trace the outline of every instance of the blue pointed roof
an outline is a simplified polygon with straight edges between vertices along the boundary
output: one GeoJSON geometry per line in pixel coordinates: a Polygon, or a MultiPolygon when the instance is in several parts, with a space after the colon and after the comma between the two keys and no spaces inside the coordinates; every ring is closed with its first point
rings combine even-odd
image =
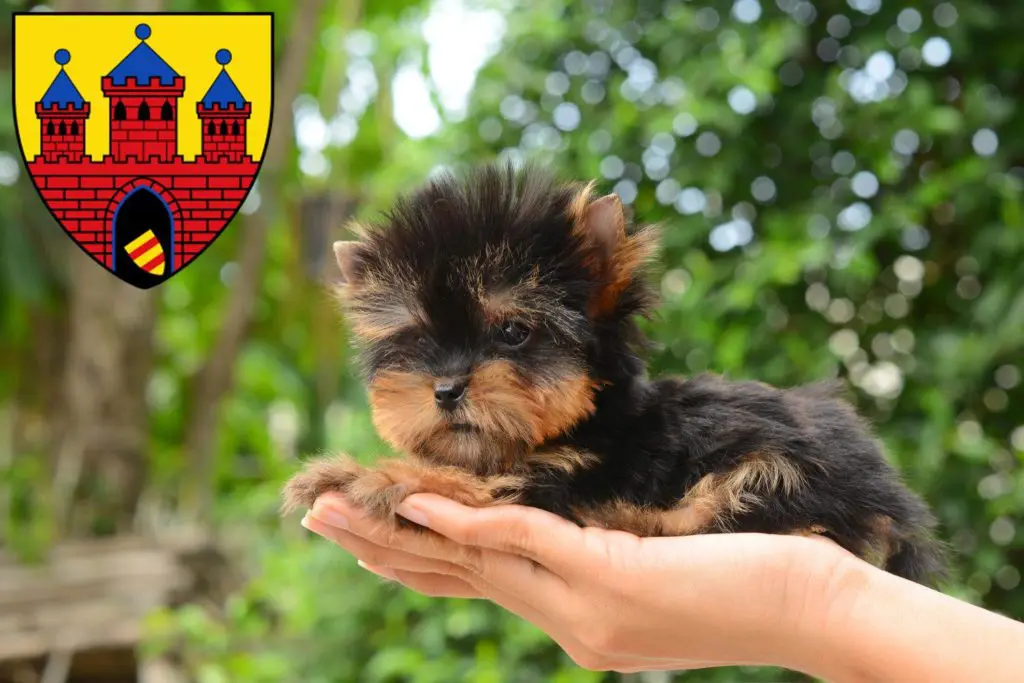
{"type": "Polygon", "coordinates": [[[211,107],[218,105],[223,108],[227,108],[230,103],[239,108],[244,107],[246,100],[226,71],[222,69],[202,100],[203,107],[211,107]]]}
{"type": "Polygon", "coordinates": [[[127,78],[134,77],[139,84],[148,84],[152,77],[159,77],[161,85],[171,86],[179,75],[146,43],[142,42],[117,65],[108,75],[115,86],[124,86],[127,78]]]}
{"type": "Polygon", "coordinates": [[[43,107],[48,108],[55,104],[62,108],[70,105],[76,108],[82,108],[85,103],[83,98],[73,83],[70,78],[62,68],[42,98],[42,103],[43,107]]]}

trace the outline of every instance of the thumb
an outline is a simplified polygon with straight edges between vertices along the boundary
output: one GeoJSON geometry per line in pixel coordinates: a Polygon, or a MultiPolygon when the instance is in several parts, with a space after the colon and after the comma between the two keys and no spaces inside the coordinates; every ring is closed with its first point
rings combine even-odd
{"type": "Polygon", "coordinates": [[[527,558],[564,577],[586,562],[583,556],[587,551],[583,530],[569,521],[543,510],[517,505],[505,505],[483,508],[471,508],[437,495],[424,493],[410,496],[397,509],[398,514],[415,523],[430,529],[460,544],[510,553],[527,558]]]}

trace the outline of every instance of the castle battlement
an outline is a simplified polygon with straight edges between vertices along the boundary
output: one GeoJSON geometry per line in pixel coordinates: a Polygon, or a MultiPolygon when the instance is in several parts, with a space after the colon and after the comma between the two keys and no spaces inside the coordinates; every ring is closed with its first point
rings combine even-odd
{"type": "Polygon", "coordinates": [[[71,102],[62,106],[56,102],[52,103],[48,106],[44,106],[42,102],[37,102],[35,106],[35,111],[38,116],[43,116],[57,118],[78,118],[86,116],[90,113],[90,104],[87,102],[71,102]]]}
{"type": "Polygon", "coordinates": [[[109,154],[98,160],[85,155],[80,159],[72,159],[65,155],[58,155],[51,159],[39,155],[28,163],[34,175],[55,176],[64,175],[69,176],[104,175],[113,172],[123,176],[131,174],[146,176],[171,174],[176,175],[236,175],[240,172],[239,167],[249,166],[253,169],[258,168],[260,162],[247,154],[236,160],[230,160],[226,158],[211,159],[200,155],[192,160],[185,160],[180,154],[168,161],[130,155],[124,159],[117,159],[109,154]]]}
{"type": "Polygon", "coordinates": [[[209,106],[200,101],[197,105],[197,113],[201,118],[214,117],[223,117],[230,118],[243,117],[248,118],[251,114],[251,103],[247,102],[240,106],[231,101],[227,106],[223,106],[219,103],[214,103],[209,106]]]}
{"type": "Polygon", "coordinates": [[[124,94],[140,96],[180,95],[184,92],[185,84],[184,78],[180,76],[176,77],[170,85],[164,84],[160,76],[153,76],[143,83],[133,76],[126,77],[123,84],[115,84],[114,79],[109,76],[102,78],[102,88],[105,95],[113,95],[124,94]]]}

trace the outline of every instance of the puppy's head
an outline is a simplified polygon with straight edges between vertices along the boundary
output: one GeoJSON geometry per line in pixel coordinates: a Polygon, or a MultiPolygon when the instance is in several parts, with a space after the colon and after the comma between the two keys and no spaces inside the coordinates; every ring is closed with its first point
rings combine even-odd
{"type": "Polygon", "coordinates": [[[644,311],[651,294],[641,277],[641,267],[657,245],[652,231],[631,229],[617,196],[594,197],[590,186],[562,185],[540,169],[486,166],[462,180],[443,175],[397,203],[381,224],[359,228],[360,240],[334,244],[342,276],[341,299],[360,351],[367,378],[375,427],[395,448],[483,473],[508,470],[536,446],[566,432],[594,411],[596,391],[620,375],[641,370],[627,348],[637,334],[633,315],[644,311]]]}

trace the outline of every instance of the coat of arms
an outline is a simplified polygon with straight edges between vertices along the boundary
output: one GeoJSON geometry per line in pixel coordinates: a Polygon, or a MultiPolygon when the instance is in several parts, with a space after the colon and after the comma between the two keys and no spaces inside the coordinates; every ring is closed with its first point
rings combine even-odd
{"type": "Polygon", "coordinates": [[[65,232],[96,261],[120,279],[141,289],[162,283],[194,260],[218,237],[237,212],[254,184],[269,134],[272,111],[272,14],[158,15],[125,14],[113,15],[20,13],[14,16],[14,94],[15,122],[26,167],[42,199],[65,232]]]}

